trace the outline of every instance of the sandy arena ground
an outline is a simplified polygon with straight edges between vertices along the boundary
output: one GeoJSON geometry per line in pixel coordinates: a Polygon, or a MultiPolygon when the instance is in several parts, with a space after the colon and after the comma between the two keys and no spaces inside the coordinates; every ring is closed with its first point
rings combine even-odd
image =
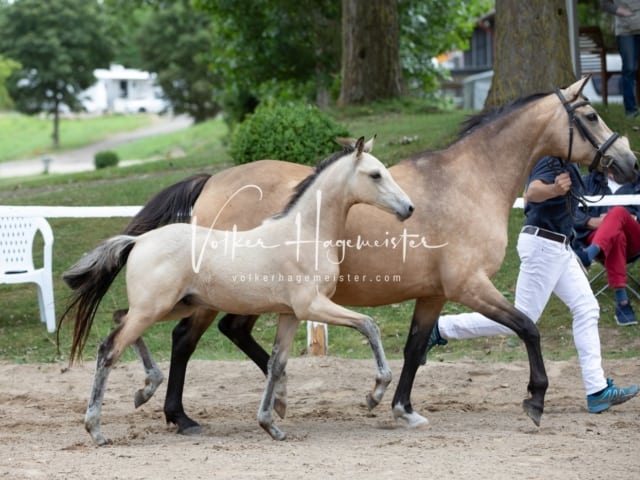
{"type": "MultiPolygon", "coordinates": [[[[387,479],[553,479],[640,478],[640,397],[599,415],[587,414],[577,361],[547,362],[550,384],[541,428],[536,427],[520,409],[528,378],[527,363],[433,362],[418,371],[412,399],[414,408],[430,419],[430,427],[412,431],[392,421],[390,404],[396,384],[395,379],[382,404],[370,414],[363,401],[374,380],[374,361],[346,360],[333,357],[306,357],[291,359],[288,367],[289,405],[287,418],[276,422],[289,436],[284,442],[273,441],[257,424],[256,416],[264,381],[257,368],[248,362],[192,362],[185,392],[185,409],[204,426],[201,436],[176,436],[174,426],[165,424],[162,407],[166,387],[164,383],[149,403],[136,410],[133,406],[133,393],[143,382],[142,368],[136,363],[120,364],[111,374],[103,410],[103,433],[114,443],[95,449],[82,425],[93,372],[92,362],[66,370],[64,364],[22,365],[0,363],[0,479],[279,479],[284,478],[387,479]]],[[[621,385],[640,381],[640,360],[605,361],[605,371],[621,385]]],[[[394,377],[398,379],[402,362],[391,361],[394,377]]],[[[168,364],[161,364],[163,372],[168,375],[168,364]]]]}

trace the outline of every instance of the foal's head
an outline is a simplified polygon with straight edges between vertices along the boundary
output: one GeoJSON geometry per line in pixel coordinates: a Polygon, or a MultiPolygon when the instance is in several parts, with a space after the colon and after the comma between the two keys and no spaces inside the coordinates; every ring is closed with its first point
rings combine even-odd
{"type": "MultiPolygon", "coordinates": [[[[370,153],[372,148],[375,137],[365,143],[364,137],[360,137],[353,145],[353,150],[350,154],[353,171],[349,183],[349,193],[356,203],[367,203],[394,214],[399,220],[404,220],[410,217],[414,209],[413,204],[410,199],[394,180],[384,165],[370,153]]],[[[352,144],[353,140],[340,139],[338,142],[352,144]]]]}

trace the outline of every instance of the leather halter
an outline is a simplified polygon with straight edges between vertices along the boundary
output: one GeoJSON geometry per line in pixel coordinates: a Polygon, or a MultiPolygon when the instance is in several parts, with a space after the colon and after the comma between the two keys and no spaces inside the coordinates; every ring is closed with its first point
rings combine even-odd
{"type": "Polygon", "coordinates": [[[572,105],[564,96],[558,88],[555,93],[558,96],[569,116],[569,141],[568,154],[566,161],[571,162],[573,139],[573,130],[574,124],[583,138],[589,141],[596,151],[594,158],[589,166],[589,172],[598,167],[598,163],[602,167],[605,181],[607,177],[607,170],[612,164],[615,159],[604,154],[619,137],[619,134],[614,132],[602,145],[599,145],[591,133],[586,127],[580,118],[576,116],[576,110],[581,107],[591,103],[586,99],[578,102],[572,105]]]}

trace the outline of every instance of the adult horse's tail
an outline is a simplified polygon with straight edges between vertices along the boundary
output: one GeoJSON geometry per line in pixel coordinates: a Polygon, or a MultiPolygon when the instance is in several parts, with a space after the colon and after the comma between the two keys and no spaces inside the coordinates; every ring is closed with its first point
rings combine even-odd
{"type": "Polygon", "coordinates": [[[201,173],[192,176],[170,186],[159,192],[147,202],[139,213],[133,217],[125,229],[123,234],[136,236],[151,230],[172,223],[189,221],[191,216],[191,209],[201,192],[204,186],[211,176],[210,174],[201,173]]]}
{"type": "Polygon", "coordinates": [[[127,261],[128,256],[136,241],[136,237],[127,235],[120,235],[106,240],[93,250],[84,256],[63,275],[63,279],[73,291],[66,309],[62,316],[61,322],[71,311],[76,310],[72,344],[70,354],[70,361],[80,358],[88,337],[98,306],[114,280],[127,261]]]}

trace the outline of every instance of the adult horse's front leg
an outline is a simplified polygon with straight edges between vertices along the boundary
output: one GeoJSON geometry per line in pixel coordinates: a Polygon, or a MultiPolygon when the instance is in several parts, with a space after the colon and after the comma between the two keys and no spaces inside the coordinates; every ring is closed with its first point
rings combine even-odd
{"type": "Polygon", "coordinates": [[[275,440],[284,440],[287,436],[274,424],[272,413],[274,406],[276,391],[283,375],[284,375],[290,349],[300,322],[294,315],[288,314],[280,314],[272,354],[268,363],[268,370],[266,384],[258,414],[258,421],[261,427],[275,440]]]}
{"type": "Polygon", "coordinates": [[[429,423],[427,419],[413,410],[410,399],[415,376],[426,348],[431,330],[446,300],[443,296],[417,299],[412,320],[404,350],[404,361],[397,388],[392,403],[393,416],[396,420],[401,419],[407,423],[408,428],[416,428],[425,426],[429,423]]]}

